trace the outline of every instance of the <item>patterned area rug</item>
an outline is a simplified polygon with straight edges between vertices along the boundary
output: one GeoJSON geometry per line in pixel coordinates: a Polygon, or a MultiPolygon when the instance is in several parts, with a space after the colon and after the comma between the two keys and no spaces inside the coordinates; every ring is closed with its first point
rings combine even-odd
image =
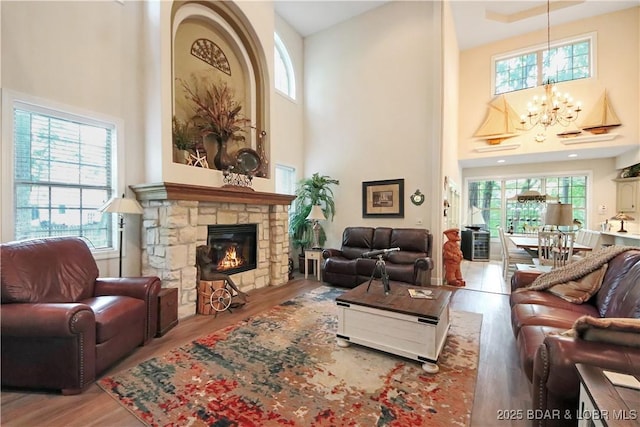
{"type": "Polygon", "coordinates": [[[336,344],[337,312],[334,300],[343,290],[323,286],[282,304],[262,314],[221,330],[122,372],[99,380],[99,385],[146,424],[152,426],[460,426],[469,425],[477,373],[481,314],[451,311],[452,322],[447,340],[439,359],[440,372],[434,375],[422,371],[420,363],[356,345],[341,349],[336,344]]]}

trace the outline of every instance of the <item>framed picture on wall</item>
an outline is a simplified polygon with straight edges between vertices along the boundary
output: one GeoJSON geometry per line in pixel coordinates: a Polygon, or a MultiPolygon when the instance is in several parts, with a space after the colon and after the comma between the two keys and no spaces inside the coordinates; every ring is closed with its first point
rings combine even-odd
{"type": "Polygon", "coordinates": [[[404,179],[396,179],[394,180],[368,181],[362,183],[362,213],[363,217],[373,217],[404,218],[404,179]]]}

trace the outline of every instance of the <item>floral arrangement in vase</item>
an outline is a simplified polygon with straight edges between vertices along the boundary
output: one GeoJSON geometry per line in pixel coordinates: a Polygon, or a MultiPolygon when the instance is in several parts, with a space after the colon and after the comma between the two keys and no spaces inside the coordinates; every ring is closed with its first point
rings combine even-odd
{"type": "Polygon", "coordinates": [[[180,78],[179,80],[184,90],[186,99],[192,102],[195,111],[193,121],[203,137],[212,136],[218,144],[218,150],[214,159],[214,163],[217,169],[224,170],[234,165],[235,161],[227,151],[227,145],[229,141],[244,141],[246,129],[251,126],[251,121],[242,114],[242,104],[235,99],[235,91],[225,82],[221,80],[213,84],[204,79],[198,80],[193,76],[191,85],[180,78]]]}

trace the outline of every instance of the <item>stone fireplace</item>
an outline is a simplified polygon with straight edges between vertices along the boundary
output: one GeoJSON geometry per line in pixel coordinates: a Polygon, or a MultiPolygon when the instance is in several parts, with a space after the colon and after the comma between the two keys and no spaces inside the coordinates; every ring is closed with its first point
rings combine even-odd
{"type": "MultiPolygon", "coordinates": [[[[178,288],[179,295],[178,312],[180,318],[195,314],[197,298],[197,270],[195,264],[197,246],[211,244],[209,231],[211,225],[255,225],[255,268],[232,273],[232,279],[244,293],[257,288],[285,284],[288,280],[289,241],[288,236],[288,207],[295,196],[259,192],[244,188],[207,187],[163,182],[155,184],[143,184],[131,186],[144,209],[142,224],[142,274],[160,276],[163,288],[178,288]]],[[[235,242],[228,240],[230,246],[235,242]]]]}

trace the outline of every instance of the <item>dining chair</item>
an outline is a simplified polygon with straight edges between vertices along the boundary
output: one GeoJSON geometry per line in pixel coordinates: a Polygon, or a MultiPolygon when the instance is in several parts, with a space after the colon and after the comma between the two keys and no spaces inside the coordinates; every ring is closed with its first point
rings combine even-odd
{"type": "Polygon", "coordinates": [[[498,227],[499,236],[501,245],[503,277],[506,283],[509,269],[512,266],[515,271],[516,268],[516,264],[534,264],[533,258],[526,250],[514,247],[511,247],[502,227],[498,227]]]}
{"type": "Polygon", "coordinates": [[[541,265],[548,265],[554,268],[563,266],[572,261],[573,249],[575,238],[575,232],[545,231],[538,232],[538,263],[541,265]]]}

